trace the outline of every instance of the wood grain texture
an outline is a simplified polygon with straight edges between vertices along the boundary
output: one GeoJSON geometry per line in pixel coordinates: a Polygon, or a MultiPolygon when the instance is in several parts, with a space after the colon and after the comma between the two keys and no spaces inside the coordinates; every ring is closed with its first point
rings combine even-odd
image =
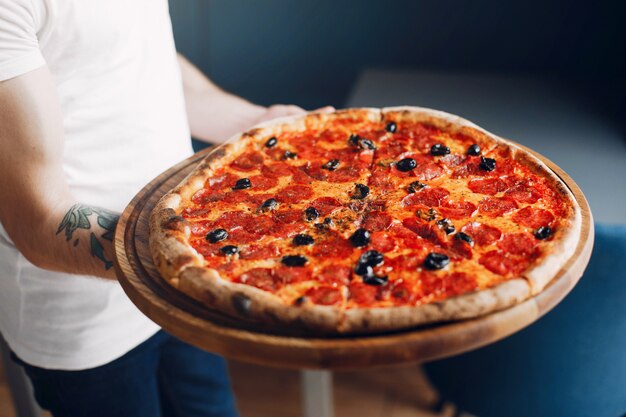
{"type": "Polygon", "coordinates": [[[115,260],[119,281],[129,297],[143,313],[172,334],[194,345],[229,358],[262,365],[296,369],[354,369],[422,362],[454,355],[492,343],[516,332],[532,323],[559,303],[580,279],[591,255],[594,233],[592,216],[587,202],[581,191],[571,178],[557,166],[542,156],[530,151],[542,160],[568,185],[580,205],[582,213],[582,228],[576,251],[555,278],[543,292],[513,307],[475,319],[434,325],[387,334],[360,336],[315,337],[294,331],[287,335],[276,329],[268,329],[230,317],[209,308],[173,289],[160,276],[154,267],[148,245],[148,223],[150,212],[162,195],[177,185],[211,149],[207,149],[174,166],[146,185],[127,207],[120,218],[115,237],[115,260]]]}

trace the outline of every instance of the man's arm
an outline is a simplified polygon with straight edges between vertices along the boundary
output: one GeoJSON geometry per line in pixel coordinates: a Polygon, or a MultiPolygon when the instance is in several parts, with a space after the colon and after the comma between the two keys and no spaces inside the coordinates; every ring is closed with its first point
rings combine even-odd
{"type": "Polygon", "coordinates": [[[113,234],[119,215],[102,208],[87,206],[75,200],[66,182],[62,167],[62,159],[64,138],[61,111],[54,84],[47,66],[21,76],[0,83],[0,220],[17,249],[31,262],[44,269],[116,279],[112,265],[113,253],[113,234]]]}
{"type": "Polygon", "coordinates": [[[284,116],[304,113],[304,110],[297,106],[291,105],[276,105],[265,107],[253,104],[243,99],[222,90],[214,84],[198,69],[185,58],[179,54],[178,58],[181,70],[187,115],[192,135],[196,138],[213,143],[219,143],[229,138],[234,134],[245,130],[260,122],[284,116]]]}

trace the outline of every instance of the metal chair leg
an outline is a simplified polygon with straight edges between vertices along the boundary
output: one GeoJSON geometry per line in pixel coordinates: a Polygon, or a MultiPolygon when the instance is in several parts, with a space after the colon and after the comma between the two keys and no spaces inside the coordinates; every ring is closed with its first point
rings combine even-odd
{"type": "Polygon", "coordinates": [[[303,370],[301,373],[302,397],[303,403],[303,417],[333,417],[332,373],[329,371],[319,371],[303,370]]]}

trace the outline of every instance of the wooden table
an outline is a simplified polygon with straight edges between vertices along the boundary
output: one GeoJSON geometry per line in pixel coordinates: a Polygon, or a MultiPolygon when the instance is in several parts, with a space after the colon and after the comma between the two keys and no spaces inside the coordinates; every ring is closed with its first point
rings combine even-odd
{"type": "Polygon", "coordinates": [[[178,292],[161,279],[153,264],[148,247],[148,220],[151,210],[162,195],[180,182],[199,160],[211,150],[207,149],[194,155],[160,175],[142,189],[126,208],[120,218],[115,237],[115,261],[120,283],[129,297],[141,311],[171,334],[191,344],[231,359],[269,366],[310,370],[303,373],[305,416],[330,416],[333,410],[329,400],[330,384],[330,370],[364,368],[424,362],[454,355],[492,343],[518,331],[536,320],[560,302],[581,277],[591,254],[594,233],[592,217],[586,200],[578,187],[568,175],[551,162],[540,156],[556,174],[560,176],[573,192],[582,209],[582,230],[576,251],[549,286],[540,294],[516,306],[475,319],[429,326],[393,333],[355,337],[306,337],[287,334],[240,321],[217,312],[178,292]]]}

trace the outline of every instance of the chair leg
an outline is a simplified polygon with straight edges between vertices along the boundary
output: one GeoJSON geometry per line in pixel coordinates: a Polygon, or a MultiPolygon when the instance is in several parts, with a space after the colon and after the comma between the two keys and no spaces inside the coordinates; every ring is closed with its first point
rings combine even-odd
{"type": "Polygon", "coordinates": [[[303,417],[333,417],[332,372],[323,370],[301,370],[302,397],[303,403],[303,417]]]}
{"type": "Polygon", "coordinates": [[[3,337],[0,334],[0,348],[2,355],[2,359],[9,388],[16,411],[17,417],[41,417],[41,410],[35,400],[31,384],[23,369],[12,361],[9,356],[10,350],[3,337]]]}

